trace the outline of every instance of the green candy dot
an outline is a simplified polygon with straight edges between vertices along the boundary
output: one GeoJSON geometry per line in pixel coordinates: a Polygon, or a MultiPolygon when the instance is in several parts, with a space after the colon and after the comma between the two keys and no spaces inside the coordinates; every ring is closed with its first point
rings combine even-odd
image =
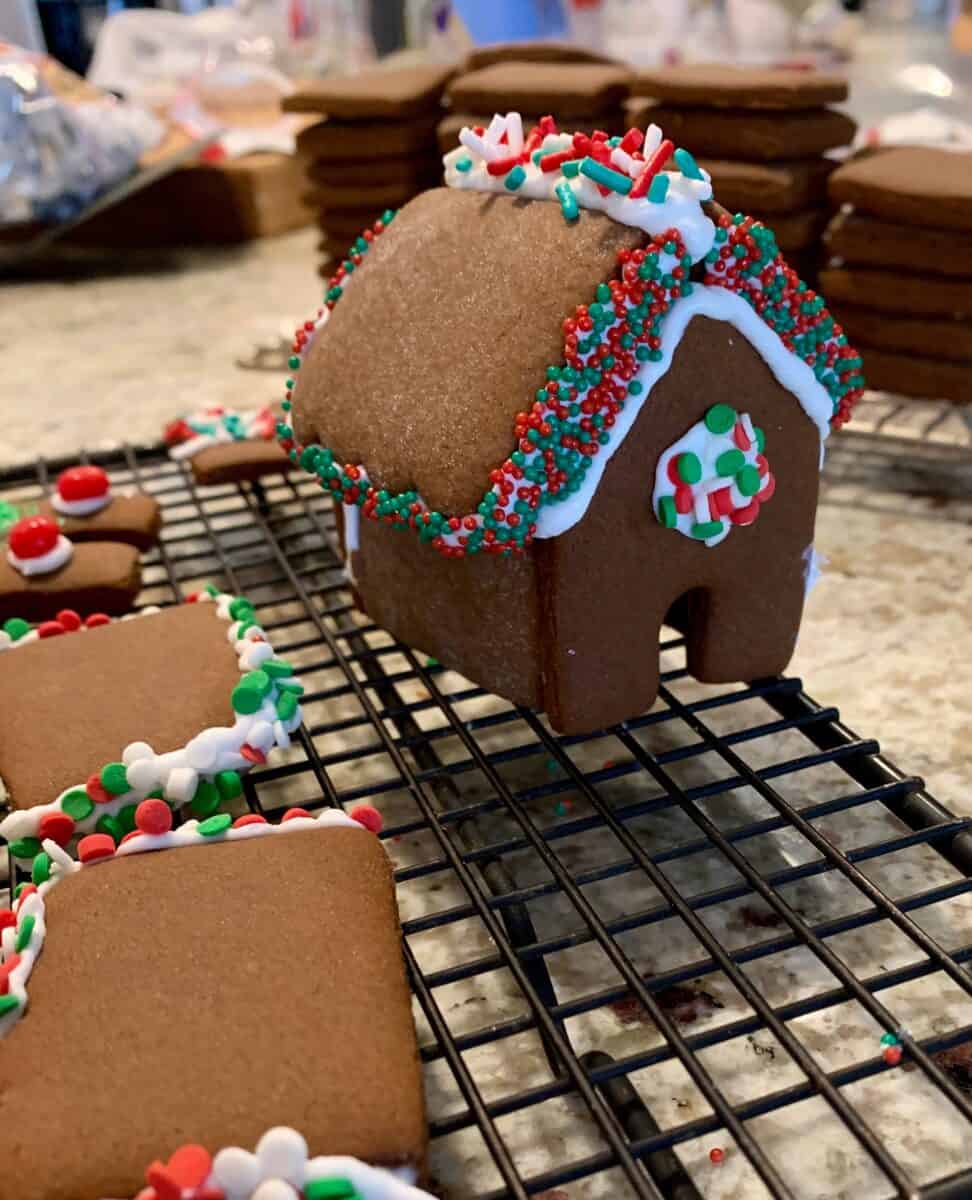
{"type": "Polygon", "coordinates": [[[677,472],[681,480],[688,484],[695,484],[700,481],[702,474],[702,467],[700,459],[691,451],[681,452],[678,458],[677,472]]]}
{"type": "Polygon", "coordinates": [[[100,772],[100,780],[106,791],[113,795],[124,795],[129,789],[126,767],[122,762],[108,763],[100,772]]]}
{"type": "Polygon", "coordinates": [[[719,455],[716,460],[716,468],[719,475],[725,477],[734,475],[746,465],[744,453],[736,448],[732,448],[719,455]]]}
{"type": "Polygon", "coordinates": [[[137,804],[129,804],[120,809],[116,816],[117,821],[124,834],[131,832],[135,829],[136,824],[135,819],[137,804]]]}
{"type": "Polygon", "coordinates": [[[242,782],[238,772],[230,770],[225,770],[216,774],[214,781],[222,800],[228,802],[242,793],[242,782]]]}
{"type": "Polygon", "coordinates": [[[105,814],[98,818],[95,827],[96,832],[106,834],[111,837],[117,845],[124,835],[124,831],[120,823],[115,816],[105,814]]]}
{"type": "Polygon", "coordinates": [[[691,528],[691,533],[692,537],[702,540],[710,538],[722,532],[723,526],[721,521],[715,520],[714,521],[702,522],[693,524],[691,528]]]}
{"type": "Polygon", "coordinates": [[[66,794],[61,801],[61,809],[75,821],[82,821],[89,817],[94,808],[93,802],[83,789],[74,789],[66,794]]]}
{"type": "Polygon", "coordinates": [[[292,665],[281,659],[276,658],[272,658],[261,664],[261,670],[273,679],[278,679],[288,677],[292,675],[294,671],[292,665]]]}
{"type": "Polygon", "coordinates": [[[30,623],[21,618],[14,617],[5,621],[2,627],[3,629],[13,641],[17,641],[30,631],[31,627],[30,623]]]}
{"type": "Polygon", "coordinates": [[[215,783],[202,780],[198,785],[189,805],[192,815],[199,820],[204,820],[212,816],[219,808],[222,798],[219,790],[215,783]]]}
{"type": "Polygon", "coordinates": [[[15,952],[19,953],[26,949],[30,942],[36,922],[34,915],[27,915],[20,922],[15,942],[15,952]]]}
{"type": "Polygon", "coordinates": [[[228,814],[216,814],[201,822],[198,827],[198,832],[206,837],[214,837],[221,834],[231,827],[233,818],[228,814]]]}
{"type": "Polygon", "coordinates": [[[14,840],[9,845],[9,851],[15,858],[22,859],[33,859],[42,849],[41,843],[39,839],[32,837],[25,837],[25,838],[14,840]]]}
{"type": "Polygon", "coordinates": [[[33,860],[31,871],[31,879],[34,884],[39,886],[50,878],[51,870],[51,860],[48,854],[42,850],[33,860]]]}
{"type": "Polygon", "coordinates": [[[297,698],[293,693],[285,692],[280,695],[276,705],[276,712],[279,719],[285,722],[290,721],[294,716],[296,712],[298,703],[297,698]]]}
{"type": "Polygon", "coordinates": [[[763,453],[765,446],[765,435],[762,429],[758,427],[754,427],[754,431],[758,453],[763,453]]]}
{"type": "Polygon", "coordinates": [[[658,518],[661,524],[666,528],[674,528],[677,523],[677,512],[673,497],[669,495],[661,496],[658,507],[658,518]]]}
{"type": "Polygon", "coordinates": [[[261,670],[255,670],[244,676],[233,690],[231,700],[234,710],[245,715],[250,715],[259,710],[265,696],[271,687],[271,681],[268,675],[261,670]]]}
{"type": "Polygon", "coordinates": [[[20,1003],[17,997],[11,994],[4,994],[0,996],[0,1017],[4,1016],[18,1008],[20,1003]]]}
{"type": "Polygon", "coordinates": [[[737,473],[735,481],[740,492],[745,496],[754,496],[760,490],[761,480],[757,467],[747,464],[737,473]]]}
{"type": "Polygon", "coordinates": [[[306,1200],[359,1200],[360,1195],[351,1181],[343,1176],[306,1182],[303,1187],[303,1195],[306,1200]]]}
{"type": "Polygon", "coordinates": [[[305,690],[303,685],[295,680],[291,679],[278,679],[276,682],[278,690],[282,692],[290,692],[297,696],[303,695],[305,690]]]}
{"type": "Polygon", "coordinates": [[[716,404],[709,409],[705,415],[705,424],[707,429],[714,434],[725,434],[733,428],[736,418],[736,413],[733,408],[725,404],[716,404]]]}
{"type": "Polygon", "coordinates": [[[229,605],[229,613],[233,620],[239,620],[252,618],[254,611],[254,606],[246,597],[240,596],[234,598],[229,605]]]}
{"type": "Polygon", "coordinates": [[[890,1046],[897,1045],[899,1040],[893,1033],[885,1033],[880,1040],[880,1046],[890,1046]]]}

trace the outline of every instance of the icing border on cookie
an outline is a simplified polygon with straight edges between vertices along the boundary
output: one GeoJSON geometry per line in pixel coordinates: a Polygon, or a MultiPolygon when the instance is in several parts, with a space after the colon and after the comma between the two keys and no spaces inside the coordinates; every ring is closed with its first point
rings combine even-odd
{"type": "Polygon", "coordinates": [[[265,760],[274,748],[286,749],[302,718],[299,699],[304,687],[293,678],[293,667],[276,657],[263,629],[256,623],[254,609],[248,600],[211,588],[189,598],[215,602],[218,617],[228,622],[227,639],[233,644],[242,676],[231,696],[235,724],[201,730],[184,747],[157,755],[146,742],[134,742],[122,749],[121,761],[107,764],[87,780],[64,789],[52,803],[10,812],[0,823],[0,835],[8,840],[13,857],[32,860],[39,848],[35,842],[49,835],[63,845],[77,834],[100,827],[116,841],[133,827],[120,814],[134,815],[134,807],[148,797],[159,796],[176,808],[191,804],[195,816],[209,816],[241,791],[240,775],[265,760]]]}
{"type": "Polygon", "coordinates": [[[268,405],[254,411],[238,411],[215,405],[170,423],[164,430],[164,439],[169,448],[169,457],[175,461],[188,460],[209,447],[250,440],[273,441],[276,431],[276,418],[268,405]]]}
{"type": "Polygon", "coordinates": [[[8,1032],[27,1008],[27,982],[43,946],[46,930],[45,898],[51,888],[66,876],[101,862],[136,854],[181,847],[245,840],[257,837],[330,827],[371,829],[374,825],[373,812],[368,806],[361,806],[360,819],[336,809],[326,809],[315,817],[296,808],[285,814],[280,824],[271,824],[257,814],[247,814],[233,821],[228,815],[213,816],[204,821],[191,820],[176,828],[157,834],[134,829],[118,847],[101,847],[103,835],[89,835],[79,846],[81,861],[75,860],[52,839],[46,839],[42,845],[47,875],[42,881],[22,886],[11,909],[0,910],[0,1039],[8,1032]],[[93,842],[90,855],[84,851],[84,842],[93,842]]]}

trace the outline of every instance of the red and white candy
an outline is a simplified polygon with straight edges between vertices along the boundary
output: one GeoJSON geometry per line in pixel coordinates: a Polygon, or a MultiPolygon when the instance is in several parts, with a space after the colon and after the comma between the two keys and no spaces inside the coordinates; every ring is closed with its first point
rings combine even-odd
{"type": "Polygon", "coordinates": [[[112,500],[110,481],[107,474],[101,467],[86,465],[66,469],[58,476],[56,490],[51,499],[52,506],[63,515],[77,517],[89,515],[107,506],[112,500]]]}
{"type": "Polygon", "coordinates": [[[10,565],[26,577],[51,573],[61,568],[71,559],[73,552],[72,542],[61,533],[56,521],[47,516],[36,515],[23,518],[15,523],[8,532],[7,559],[10,565]]]}

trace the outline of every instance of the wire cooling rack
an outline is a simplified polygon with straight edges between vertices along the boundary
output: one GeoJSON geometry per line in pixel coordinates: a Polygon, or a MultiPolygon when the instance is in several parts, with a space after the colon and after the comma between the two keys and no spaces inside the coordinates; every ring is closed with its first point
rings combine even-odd
{"type": "MultiPolygon", "coordinates": [[[[281,477],[259,486],[197,488],[188,470],[154,449],[95,456],[118,486],[135,483],[164,505],[163,542],[146,560],[141,604],[173,602],[206,581],[249,595],[280,653],[296,664],[305,687],[305,725],[290,751],[245,778],[245,803],[272,818],[288,807],[371,803],[384,814],[384,841],[394,863],[427,1095],[433,1189],[450,1199],[516,1197],[699,1200],[901,1196],[948,1200],[972,1196],[972,821],[957,818],[880,755],[878,744],[851,731],[787,677],[728,687],[701,686],[686,674],[681,640],[663,642],[660,700],[643,716],[586,738],[556,736],[541,715],[512,706],[392,639],[355,610],[333,543],[331,504],[309,480],[281,477]],[[881,1037],[893,1033],[904,1054],[899,1066],[885,1062],[881,1037]]],[[[0,501],[37,498],[63,463],[37,464],[0,475],[0,501]]]]}

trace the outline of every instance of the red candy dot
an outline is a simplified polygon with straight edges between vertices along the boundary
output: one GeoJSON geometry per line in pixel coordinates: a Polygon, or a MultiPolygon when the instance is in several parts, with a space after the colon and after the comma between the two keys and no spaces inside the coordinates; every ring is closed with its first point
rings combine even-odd
{"type": "Polygon", "coordinates": [[[24,886],[21,890],[16,902],[16,906],[18,911],[28,896],[38,891],[36,884],[31,883],[24,886]]]}
{"type": "Polygon", "coordinates": [[[23,518],[15,523],[10,529],[8,535],[8,547],[20,559],[33,559],[49,553],[56,545],[60,535],[58,525],[52,518],[36,515],[23,518]]]}
{"type": "Polygon", "coordinates": [[[9,977],[20,962],[21,956],[15,953],[2,963],[0,963],[0,995],[6,994],[9,989],[9,977]]]}
{"type": "Polygon", "coordinates": [[[82,622],[78,613],[73,610],[65,609],[58,612],[55,617],[56,622],[60,624],[66,632],[71,632],[77,631],[81,626],[82,622]]]}
{"type": "Polygon", "coordinates": [[[169,1172],[166,1166],[159,1161],[155,1161],[146,1169],[146,1180],[154,1191],[156,1200],[182,1200],[182,1189],[180,1184],[169,1172]]]}
{"type": "Polygon", "coordinates": [[[211,1170],[212,1160],[208,1150],[197,1144],[186,1144],[175,1151],[170,1157],[168,1163],[168,1173],[184,1190],[198,1187],[204,1183],[211,1170]]]}
{"type": "Polygon", "coordinates": [[[57,620],[50,620],[40,623],[37,627],[37,634],[40,639],[46,639],[65,634],[67,631],[63,625],[57,620]]]}
{"type": "Polygon", "coordinates": [[[50,839],[63,847],[73,835],[75,830],[75,822],[66,812],[51,812],[44,815],[40,821],[38,834],[41,840],[50,839]]]}
{"type": "Polygon", "coordinates": [[[64,471],[58,476],[57,489],[60,496],[65,501],[72,502],[104,496],[110,489],[109,477],[101,467],[88,465],[70,468],[64,471]]]}
{"type": "Polygon", "coordinates": [[[85,790],[91,800],[96,804],[105,804],[111,801],[113,798],[106,790],[103,785],[98,774],[93,774],[87,781],[85,785],[85,790]]]}
{"type": "Polygon", "coordinates": [[[80,840],[77,847],[79,859],[82,863],[86,863],[113,856],[115,851],[115,843],[109,834],[88,834],[80,840]]]}
{"type": "Polygon", "coordinates": [[[136,829],[125,834],[119,843],[119,846],[137,837],[141,836],[143,831],[136,829]]]}
{"type": "Polygon", "coordinates": [[[262,824],[268,824],[266,818],[259,814],[248,813],[238,818],[233,823],[233,828],[241,828],[253,825],[262,824]]]}
{"type": "Polygon", "coordinates": [[[265,754],[257,748],[245,742],[240,748],[239,753],[245,759],[255,764],[264,764],[267,760],[265,754]]]}
{"type": "Polygon", "coordinates": [[[900,1045],[890,1045],[885,1048],[882,1055],[885,1062],[891,1066],[896,1066],[901,1062],[902,1056],[902,1049],[900,1045]]]}
{"type": "Polygon", "coordinates": [[[11,908],[0,909],[0,933],[6,928],[11,927],[16,924],[16,916],[11,908]]]}
{"type": "Polygon", "coordinates": [[[373,807],[369,805],[357,805],[350,813],[351,818],[373,833],[378,834],[383,826],[383,819],[380,813],[373,807]]]}
{"type": "Polygon", "coordinates": [[[96,613],[88,616],[84,622],[85,626],[90,629],[109,624],[111,619],[107,614],[101,613],[96,613]]]}
{"type": "Polygon", "coordinates": [[[724,1161],[725,1154],[724,1150],[718,1147],[716,1147],[709,1151],[709,1158],[712,1163],[716,1165],[720,1164],[724,1161]]]}
{"type": "Polygon", "coordinates": [[[286,822],[290,820],[301,818],[309,818],[313,815],[304,809],[299,807],[295,807],[286,811],[282,818],[282,822],[286,822]]]}
{"type": "Polygon", "coordinates": [[[164,834],[172,828],[172,813],[165,801],[159,798],[149,798],[141,802],[136,809],[135,822],[139,832],[156,835],[164,834]]]}

